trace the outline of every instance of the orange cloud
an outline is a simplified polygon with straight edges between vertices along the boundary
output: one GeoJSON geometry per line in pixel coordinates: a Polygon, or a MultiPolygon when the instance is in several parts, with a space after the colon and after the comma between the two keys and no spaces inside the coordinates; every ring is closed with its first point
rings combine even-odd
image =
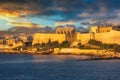
{"type": "Polygon", "coordinates": [[[26,3],[22,4],[8,3],[2,3],[4,4],[0,3],[0,18],[4,19],[9,18],[18,18],[29,15],[30,14],[36,14],[40,12],[38,9],[38,7],[33,4],[30,4],[26,3]]]}
{"type": "Polygon", "coordinates": [[[38,24],[34,24],[30,22],[11,22],[12,25],[16,26],[20,27],[18,26],[23,27],[23,26],[26,27],[36,27],[37,25],[38,24]]]}

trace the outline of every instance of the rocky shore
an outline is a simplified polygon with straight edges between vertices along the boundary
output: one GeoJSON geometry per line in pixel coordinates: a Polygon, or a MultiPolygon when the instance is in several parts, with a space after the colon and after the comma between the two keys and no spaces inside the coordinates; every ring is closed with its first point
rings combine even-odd
{"type": "MultiPolygon", "coordinates": [[[[93,49],[92,51],[88,50],[87,49],[88,52],[85,51],[87,50],[84,51],[81,50],[77,51],[77,49],[73,49],[72,51],[72,48],[70,52],[68,49],[69,52],[66,51],[66,49],[62,50],[64,51],[60,51],[56,53],[54,50],[54,52],[50,51],[37,52],[33,51],[19,51],[9,50],[3,51],[5,50],[0,50],[0,53],[5,54],[19,54],[23,55],[21,54],[35,55],[73,55],[84,56],[88,56],[88,58],[82,59],[82,60],[86,61],[87,59],[87,61],[92,60],[107,60],[116,59],[120,59],[120,53],[109,52],[105,52],[97,51],[95,52],[93,49]],[[92,52],[93,50],[94,52],[92,52]]],[[[80,60],[81,62],[81,58],[80,60]]],[[[77,61],[79,61],[78,59],[77,61]]]]}

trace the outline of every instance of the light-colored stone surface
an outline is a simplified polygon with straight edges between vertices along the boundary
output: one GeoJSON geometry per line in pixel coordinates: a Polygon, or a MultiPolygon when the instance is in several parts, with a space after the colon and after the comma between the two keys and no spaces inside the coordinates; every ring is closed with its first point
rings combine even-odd
{"type": "Polygon", "coordinates": [[[112,30],[112,26],[91,26],[90,31],[90,32],[99,33],[110,32],[112,30]]]}
{"type": "Polygon", "coordinates": [[[61,54],[72,54],[81,55],[85,55],[98,56],[106,56],[110,57],[111,55],[111,57],[115,56],[114,52],[103,50],[89,49],[85,49],[71,48],[64,48],[60,49],[58,53],[61,54]]]}
{"type": "Polygon", "coordinates": [[[91,33],[83,34],[77,33],[76,37],[76,41],[78,41],[82,43],[82,44],[89,43],[87,42],[91,39],[94,39],[98,41],[100,41],[104,43],[111,44],[120,44],[120,31],[111,30],[110,32],[98,33],[97,33],[93,35],[89,34],[91,33]]]}
{"type": "MultiPolygon", "coordinates": [[[[111,30],[113,28],[109,27],[103,27],[105,28],[101,28],[100,27],[101,31],[100,33],[92,33],[94,32],[86,33],[82,33],[82,34],[79,32],[77,32],[74,34],[73,30],[74,32],[73,28],[70,28],[70,31],[69,28],[64,28],[66,29],[60,28],[55,31],[57,32],[53,34],[49,33],[51,34],[42,33],[38,33],[34,34],[33,45],[37,43],[46,43],[50,40],[51,42],[56,41],[58,41],[60,43],[64,41],[68,41],[72,43],[77,41],[78,42],[84,44],[89,43],[87,42],[91,39],[94,39],[98,41],[100,41],[104,43],[111,44],[120,44],[120,31],[111,30]],[[107,32],[107,30],[110,30],[110,31],[107,32]],[[64,34],[61,34],[62,33],[64,34]]],[[[93,32],[96,28],[95,26],[93,29],[93,32]]]]}
{"type": "Polygon", "coordinates": [[[116,31],[112,30],[112,31],[104,33],[101,33],[95,34],[95,40],[100,41],[104,43],[111,44],[120,44],[120,31],[116,31]]]}
{"type": "Polygon", "coordinates": [[[61,43],[66,40],[66,38],[65,34],[47,34],[41,33],[37,33],[34,35],[33,44],[32,42],[33,45],[38,43],[42,44],[40,43],[48,43],[50,40],[51,42],[58,41],[60,43],[61,43]]]}

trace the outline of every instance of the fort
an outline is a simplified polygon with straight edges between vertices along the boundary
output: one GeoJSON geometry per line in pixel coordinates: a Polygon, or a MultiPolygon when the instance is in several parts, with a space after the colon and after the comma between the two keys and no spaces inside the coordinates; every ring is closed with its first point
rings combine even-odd
{"type": "Polygon", "coordinates": [[[34,34],[33,43],[32,43],[33,45],[38,43],[42,44],[40,43],[46,43],[50,41],[52,42],[57,41],[60,43],[64,42],[62,41],[67,41],[71,43],[77,42],[78,43],[84,44],[88,43],[88,41],[92,39],[103,42],[103,43],[112,44],[120,44],[120,31],[113,30],[113,27],[111,26],[93,26],[89,29],[91,30],[87,33],[84,33],[76,32],[74,28],[72,27],[57,28],[55,33],[38,33],[34,34]]]}

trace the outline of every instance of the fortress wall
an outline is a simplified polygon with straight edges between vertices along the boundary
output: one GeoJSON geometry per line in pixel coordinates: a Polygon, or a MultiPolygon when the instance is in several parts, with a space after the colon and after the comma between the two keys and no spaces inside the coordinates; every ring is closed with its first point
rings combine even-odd
{"type": "Polygon", "coordinates": [[[94,39],[98,41],[100,41],[104,43],[111,44],[120,44],[120,31],[111,30],[110,32],[98,33],[93,34],[95,35],[89,34],[91,33],[83,34],[77,33],[76,37],[76,41],[83,43],[81,44],[89,43],[87,42],[91,39],[94,39]]]}
{"type": "Polygon", "coordinates": [[[88,43],[88,42],[90,39],[90,34],[89,33],[85,34],[83,34],[77,33],[76,37],[76,41],[81,42],[83,44],[88,43]]]}
{"type": "MultiPolygon", "coordinates": [[[[109,32],[99,33],[92,34],[88,33],[84,34],[77,33],[76,36],[73,37],[74,41],[77,41],[83,43],[81,44],[89,43],[87,42],[91,39],[94,39],[98,41],[100,41],[104,43],[111,44],[120,44],[120,31],[117,31],[113,30],[109,32]]],[[[58,41],[59,43],[63,43],[62,42],[67,40],[71,41],[72,39],[69,40],[66,36],[65,34],[52,34],[40,33],[36,33],[38,34],[34,34],[34,37],[32,45],[33,43],[33,45],[37,43],[48,43],[50,39],[51,42],[58,41]]]]}
{"type": "Polygon", "coordinates": [[[112,27],[108,26],[106,27],[101,27],[97,29],[99,29],[99,33],[108,32],[110,32],[112,29],[112,27]]]}
{"type": "Polygon", "coordinates": [[[67,35],[66,40],[71,43],[74,42],[74,36],[68,36],[67,35]]]}
{"type": "Polygon", "coordinates": [[[41,43],[39,44],[44,43],[48,43],[50,39],[51,42],[58,41],[60,43],[61,43],[66,40],[66,38],[65,34],[48,34],[38,33],[34,35],[33,44],[32,42],[33,45],[37,43],[41,43]]]}
{"type": "Polygon", "coordinates": [[[120,31],[116,31],[112,30],[112,31],[104,33],[96,33],[95,36],[95,40],[101,41],[101,42],[109,44],[120,44],[120,31]]]}
{"type": "Polygon", "coordinates": [[[88,43],[88,42],[90,39],[90,34],[89,33],[87,34],[81,34],[81,43],[83,44],[88,43]]]}

